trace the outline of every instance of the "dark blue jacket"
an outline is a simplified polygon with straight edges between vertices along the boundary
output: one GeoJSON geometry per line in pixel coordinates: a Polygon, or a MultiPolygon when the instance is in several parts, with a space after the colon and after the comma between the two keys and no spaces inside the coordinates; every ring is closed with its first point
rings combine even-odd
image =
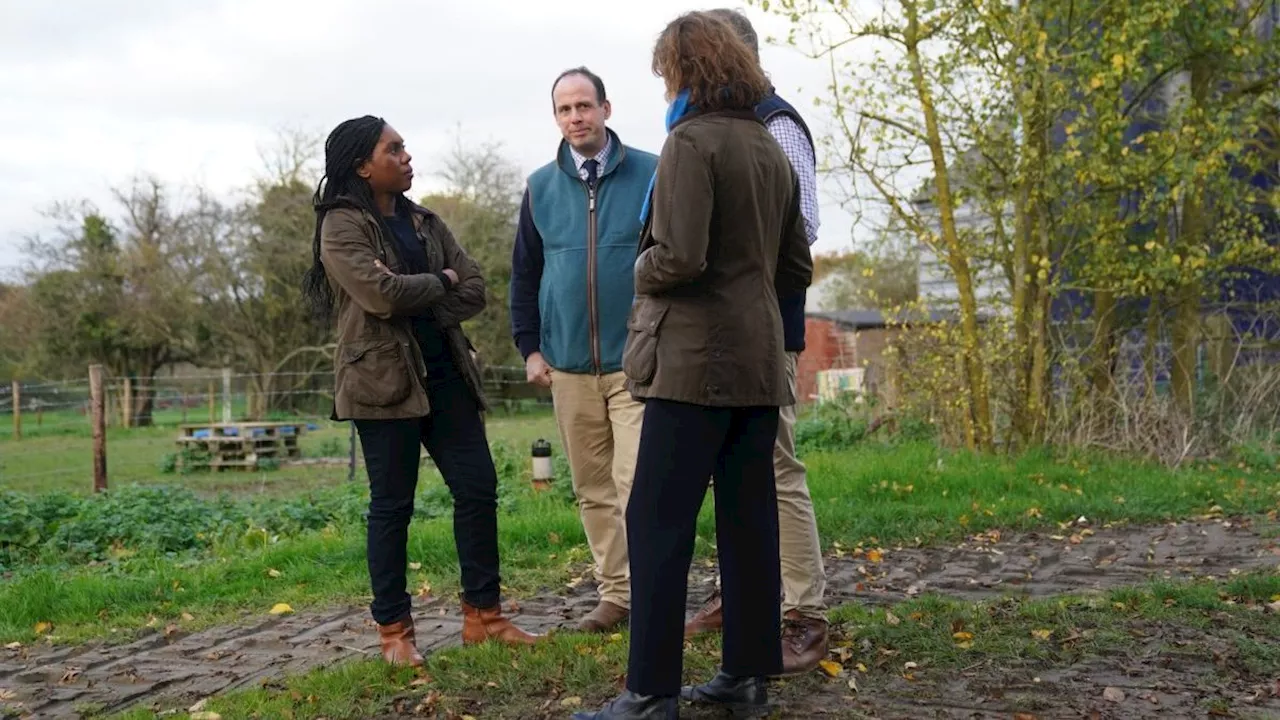
{"type": "Polygon", "coordinates": [[[649,183],[656,169],[658,156],[623,145],[611,129],[613,151],[600,173],[594,195],[579,175],[567,142],[561,142],[557,160],[540,168],[529,177],[522,204],[512,260],[510,307],[513,338],[524,358],[539,350],[551,367],[564,372],[602,374],[619,371],[634,294],[634,269],[641,227],[639,216],[649,183]]]}
{"type": "MultiPolygon", "coordinates": [[[[785,350],[789,352],[801,352],[805,347],[805,314],[806,292],[801,292],[779,297],[779,307],[783,325],[785,350]]],[[[790,104],[779,96],[771,89],[770,93],[756,108],[757,116],[767,124],[770,119],[781,114],[789,116],[801,127],[809,141],[811,148],[816,147],[810,130],[798,111],[790,104]]],[[[816,154],[814,160],[816,164],[816,154]]]]}

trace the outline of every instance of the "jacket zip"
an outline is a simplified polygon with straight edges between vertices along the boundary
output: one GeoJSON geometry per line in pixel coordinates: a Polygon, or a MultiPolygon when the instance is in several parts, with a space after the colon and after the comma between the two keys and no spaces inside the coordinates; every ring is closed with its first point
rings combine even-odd
{"type": "Polygon", "coordinates": [[[594,373],[599,376],[602,372],[602,366],[599,336],[598,319],[596,250],[597,240],[596,205],[596,188],[584,182],[587,186],[588,202],[588,227],[587,250],[588,295],[589,329],[594,373]]]}

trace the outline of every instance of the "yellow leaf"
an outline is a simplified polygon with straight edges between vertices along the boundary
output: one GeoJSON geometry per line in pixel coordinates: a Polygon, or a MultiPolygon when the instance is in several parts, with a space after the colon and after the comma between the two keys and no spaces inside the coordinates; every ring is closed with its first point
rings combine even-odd
{"type": "Polygon", "coordinates": [[[53,625],[48,622],[39,622],[35,625],[34,630],[35,634],[40,635],[47,633],[53,629],[53,625]]]}
{"type": "Polygon", "coordinates": [[[973,641],[966,641],[964,642],[960,642],[956,645],[958,648],[967,650],[972,649],[973,645],[973,641]]]}
{"type": "Polygon", "coordinates": [[[621,633],[614,633],[609,638],[610,642],[620,642],[623,637],[621,633]]]}
{"type": "Polygon", "coordinates": [[[191,720],[221,720],[221,715],[215,712],[207,711],[200,711],[191,714],[190,716],[191,720]]]}
{"type": "Polygon", "coordinates": [[[408,568],[413,571],[421,570],[423,564],[416,562],[412,562],[408,564],[408,568]]]}
{"type": "Polygon", "coordinates": [[[843,671],[843,667],[838,663],[828,660],[824,660],[819,663],[820,667],[826,675],[833,678],[838,677],[843,671]]]}
{"type": "Polygon", "coordinates": [[[294,611],[292,607],[285,603],[277,603],[270,609],[269,613],[272,615],[279,615],[292,614],[294,611]]]}
{"type": "Polygon", "coordinates": [[[189,613],[185,612],[180,615],[184,621],[190,622],[195,620],[195,617],[189,613]]]}
{"type": "Polygon", "coordinates": [[[864,674],[868,672],[868,668],[862,663],[858,663],[856,666],[859,672],[864,673],[864,674]]]}
{"type": "Polygon", "coordinates": [[[965,642],[972,641],[974,637],[973,633],[965,632],[957,632],[953,634],[953,639],[960,642],[965,642]]]}
{"type": "Polygon", "coordinates": [[[577,707],[582,705],[582,699],[576,696],[572,696],[563,699],[560,704],[564,707],[577,707]]]}
{"type": "Polygon", "coordinates": [[[275,569],[270,569],[267,571],[267,575],[272,578],[278,578],[282,576],[281,572],[275,569]]]}
{"type": "Polygon", "coordinates": [[[883,559],[883,551],[876,549],[874,549],[867,552],[867,558],[870,563],[880,563],[883,559]]]}
{"type": "Polygon", "coordinates": [[[1106,81],[1099,75],[1092,78],[1089,86],[1093,89],[1098,89],[1102,87],[1106,81]]]}
{"type": "Polygon", "coordinates": [[[1125,59],[1123,55],[1119,53],[1112,56],[1111,62],[1114,69],[1120,71],[1124,69],[1125,63],[1125,59]]]}
{"type": "Polygon", "coordinates": [[[467,715],[462,715],[460,719],[461,720],[475,720],[477,719],[473,716],[467,715]]]}
{"type": "Polygon", "coordinates": [[[1035,630],[1031,633],[1034,638],[1043,641],[1048,641],[1052,635],[1052,630],[1043,629],[1039,630],[1035,630]]]}

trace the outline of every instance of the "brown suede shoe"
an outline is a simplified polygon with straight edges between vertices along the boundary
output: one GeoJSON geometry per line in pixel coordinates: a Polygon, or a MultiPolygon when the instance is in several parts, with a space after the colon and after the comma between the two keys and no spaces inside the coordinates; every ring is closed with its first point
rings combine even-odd
{"type": "Polygon", "coordinates": [[[697,611],[692,619],[685,625],[684,638],[689,639],[697,635],[708,633],[721,632],[723,623],[722,606],[722,600],[720,591],[716,590],[708,601],[697,611]]]}
{"type": "Polygon", "coordinates": [[[828,625],[827,621],[804,617],[794,610],[788,612],[784,618],[782,635],[783,675],[801,674],[813,670],[828,654],[828,625]]]}
{"type": "Polygon", "coordinates": [[[533,645],[539,640],[540,636],[523,631],[504,616],[500,605],[485,609],[477,608],[468,604],[464,601],[462,605],[464,620],[462,632],[462,641],[464,645],[479,644],[491,639],[507,645],[533,645]]]}
{"type": "Polygon", "coordinates": [[[415,640],[415,631],[412,617],[406,614],[400,621],[384,625],[379,624],[378,628],[382,655],[385,661],[393,665],[406,665],[416,667],[423,665],[423,659],[416,647],[415,640]]]}
{"type": "Polygon", "coordinates": [[[596,607],[579,622],[578,629],[583,632],[600,633],[611,631],[624,622],[629,618],[629,610],[610,602],[601,600],[596,607]]]}

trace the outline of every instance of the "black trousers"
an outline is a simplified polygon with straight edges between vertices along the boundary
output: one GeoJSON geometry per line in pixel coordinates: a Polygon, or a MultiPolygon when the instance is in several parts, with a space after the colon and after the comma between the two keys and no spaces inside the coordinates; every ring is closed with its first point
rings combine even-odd
{"type": "Polygon", "coordinates": [[[713,408],[653,399],[646,402],[633,487],[627,510],[627,531],[632,580],[631,635],[627,687],[636,694],[667,696],[678,694],[682,676],[683,633],[688,576],[696,534],[696,520],[710,480],[714,474],[716,526],[723,604],[723,671],[741,678],[774,675],[782,671],[779,598],[781,593],[776,496],[772,458],[778,424],[777,407],[713,408]]]}
{"type": "Polygon", "coordinates": [[[410,611],[411,601],[406,589],[407,541],[418,477],[420,446],[424,446],[440,471],[454,501],[454,537],[460,565],[464,601],[476,607],[489,608],[500,603],[500,585],[497,528],[497,476],[478,405],[463,379],[458,378],[427,388],[432,412],[428,417],[399,420],[356,420],[370,483],[370,500],[367,518],[367,557],[373,595],[370,614],[382,625],[397,621],[410,611]]]}

